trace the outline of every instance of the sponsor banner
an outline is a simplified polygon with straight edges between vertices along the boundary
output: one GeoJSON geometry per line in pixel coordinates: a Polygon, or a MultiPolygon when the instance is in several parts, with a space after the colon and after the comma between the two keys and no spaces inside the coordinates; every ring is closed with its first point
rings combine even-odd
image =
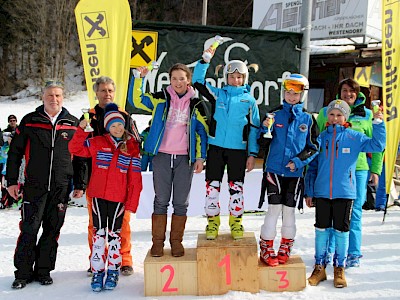
{"type": "MultiPolygon", "coordinates": [[[[259,68],[257,74],[250,67],[249,76],[249,82],[252,94],[256,99],[263,117],[267,109],[280,106],[280,91],[282,79],[291,73],[299,73],[300,51],[296,50],[301,44],[301,35],[296,33],[272,32],[260,30],[242,29],[224,27],[198,26],[189,26],[177,24],[146,22],[138,22],[133,24],[133,36],[137,31],[146,32],[138,38],[133,49],[140,48],[133,57],[142,60],[143,66],[148,64],[138,52],[143,51],[147,56],[151,56],[151,48],[155,43],[154,33],[158,33],[157,43],[157,55],[156,60],[159,65],[159,69],[150,71],[145,78],[144,85],[145,91],[154,92],[158,91],[169,84],[169,68],[176,63],[183,63],[193,68],[202,55],[203,51],[213,43],[216,35],[222,36],[225,42],[217,48],[207,73],[207,80],[216,87],[223,87],[222,67],[219,71],[218,76],[214,75],[217,65],[225,65],[229,60],[238,59],[244,61],[247,65],[258,64],[259,68]],[[142,42],[147,36],[152,38],[153,42],[147,38],[148,43],[142,42]]],[[[126,109],[131,112],[140,113],[143,111],[137,111],[127,102],[126,109]]]]}
{"type": "Polygon", "coordinates": [[[130,58],[132,43],[130,6],[127,0],[117,0],[113,1],[105,0],[80,0],[75,9],[75,14],[81,50],[87,90],[89,95],[90,107],[94,107],[96,102],[96,98],[93,86],[96,80],[101,76],[107,76],[113,79],[116,85],[115,98],[115,103],[121,107],[125,107],[126,98],[130,69],[130,58]]]}
{"type": "MultiPolygon", "coordinates": [[[[311,2],[312,8],[311,23],[311,40],[362,37],[368,36],[372,38],[380,40],[379,32],[381,31],[380,15],[378,12],[380,8],[380,0],[370,0],[366,1],[354,0],[306,0],[311,2]]],[[[301,28],[302,0],[272,0],[268,1],[262,0],[254,0],[253,9],[253,21],[252,28],[257,29],[292,32],[301,32],[301,28]]]]}
{"type": "Polygon", "coordinates": [[[390,184],[392,180],[392,176],[396,159],[400,135],[400,118],[399,114],[400,104],[400,92],[399,94],[400,82],[399,68],[400,64],[400,1],[382,0],[382,25],[383,29],[382,34],[382,85],[384,114],[384,118],[386,123],[387,135],[385,158],[386,166],[386,191],[390,191],[390,184]]]}

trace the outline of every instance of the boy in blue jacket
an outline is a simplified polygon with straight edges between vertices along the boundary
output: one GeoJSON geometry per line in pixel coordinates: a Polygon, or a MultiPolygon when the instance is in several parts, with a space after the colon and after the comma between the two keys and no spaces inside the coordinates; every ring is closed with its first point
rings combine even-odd
{"type": "Polygon", "coordinates": [[[268,208],[260,233],[260,259],[268,265],[273,266],[286,263],[289,258],[296,232],[295,215],[295,209],[299,201],[303,201],[304,181],[303,176],[305,167],[317,154],[318,147],[317,142],[318,131],[314,118],[303,109],[304,101],[307,96],[309,85],[308,80],[302,74],[292,74],[283,80],[281,91],[282,106],[273,111],[274,115],[273,125],[271,118],[266,118],[260,131],[261,136],[271,124],[272,137],[265,159],[261,198],[259,208],[264,200],[265,194],[267,194],[268,208]],[[278,255],[275,254],[273,245],[277,232],[276,228],[278,218],[282,214],[281,240],[278,255]]]}
{"type": "Polygon", "coordinates": [[[356,197],[356,179],[355,175],[357,159],[360,152],[380,152],[385,148],[386,136],[385,126],[382,120],[383,116],[381,112],[374,114],[372,139],[364,134],[350,129],[351,124],[347,122],[351,111],[349,106],[344,100],[334,100],[327,107],[328,122],[326,130],[322,132],[318,138],[320,148],[320,152],[316,159],[310,164],[305,177],[305,183],[306,205],[312,207],[314,199],[316,208],[315,237],[315,267],[308,281],[310,285],[315,286],[320,282],[327,279],[325,270],[326,262],[327,245],[329,238],[329,228],[333,226],[335,237],[335,253],[333,258],[334,274],[334,287],[341,288],[347,286],[344,271],[346,261],[349,238],[350,219],[353,202],[356,197]]]}

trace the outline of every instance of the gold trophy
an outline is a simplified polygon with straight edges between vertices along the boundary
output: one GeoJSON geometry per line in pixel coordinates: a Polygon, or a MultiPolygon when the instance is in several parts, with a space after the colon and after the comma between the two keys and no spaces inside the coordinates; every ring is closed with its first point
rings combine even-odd
{"type": "Polygon", "coordinates": [[[91,127],[90,123],[89,110],[88,108],[83,108],[82,110],[84,117],[84,118],[87,122],[87,124],[84,130],[86,132],[92,132],[95,130],[91,127]]]}
{"type": "Polygon", "coordinates": [[[270,120],[267,132],[262,136],[265,138],[272,139],[271,129],[274,122],[274,120],[275,114],[273,113],[268,113],[267,116],[268,119],[270,120]]]}

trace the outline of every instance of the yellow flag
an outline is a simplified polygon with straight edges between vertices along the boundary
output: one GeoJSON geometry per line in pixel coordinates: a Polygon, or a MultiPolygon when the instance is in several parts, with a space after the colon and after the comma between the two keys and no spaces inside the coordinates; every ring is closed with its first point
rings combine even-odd
{"type": "Polygon", "coordinates": [[[130,57],[132,44],[130,7],[127,0],[80,0],[75,9],[75,13],[81,50],[86,83],[90,103],[90,107],[94,107],[96,98],[93,86],[97,78],[101,76],[107,76],[113,79],[116,85],[115,98],[115,102],[120,108],[125,108],[130,68],[130,57]]]}
{"type": "Polygon", "coordinates": [[[400,135],[400,118],[399,114],[400,104],[400,75],[398,71],[400,66],[400,1],[394,1],[382,0],[382,81],[383,95],[384,117],[386,123],[387,137],[385,157],[386,170],[386,190],[389,194],[392,176],[396,159],[398,146],[400,135]]]}

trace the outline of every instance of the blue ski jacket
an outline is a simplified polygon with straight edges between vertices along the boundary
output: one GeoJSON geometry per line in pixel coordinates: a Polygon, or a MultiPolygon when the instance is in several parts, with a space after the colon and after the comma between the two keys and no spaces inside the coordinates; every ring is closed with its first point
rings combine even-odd
{"type": "Polygon", "coordinates": [[[209,136],[208,140],[209,144],[228,149],[247,150],[248,156],[257,156],[258,152],[257,135],[260,124],[259,112],[258,107],[254,98],[250,93],[250,85],[236,87],[227,85],[222,88],[217,88],[205,81],[205,77],[209,64],[199,61],[195,67],[192,80],[194,87],[206,98],[212,103],[212,115],[209,127],[209,136]]]}
{"type": "Polygon", "coordinates": [[[386,132],[384,122],[377,124],[373,124],[372,139],[364,134],[343,126],[337,125],[330,125],[322,132],[318,138],[320,146],[320,152],[316,159],[309,164],[305,179],[305,195],[308,197],[313,197],[335,199],[335,198],[356,199],[356,181],[355,174],[358,157],[360,152],[379,152],[383,151],[386,141],[386,132]]]}
{"type": "MultiPolygon", "coordinates": [[[[273,137],[265,160],[264,172],[271,172],[281,176],[292,177],[303,177],[304,173],[304,167],[312,161],[318,153],[318,145],[317,141],[318,131],[317,125],[312,115],[307,112],[303,109],[303,103],[292,105],[284,101],[282,106],[273,112],[275,113],[275,120],[271,129],[273,137]],[[295,171],[291,173],[290,168],[286,167],[289,162],[293,162],[296,167],[295,171]]],[[[260,134],[266,133],[267,128],[262,126],[260,130],[260,134]]]]}

